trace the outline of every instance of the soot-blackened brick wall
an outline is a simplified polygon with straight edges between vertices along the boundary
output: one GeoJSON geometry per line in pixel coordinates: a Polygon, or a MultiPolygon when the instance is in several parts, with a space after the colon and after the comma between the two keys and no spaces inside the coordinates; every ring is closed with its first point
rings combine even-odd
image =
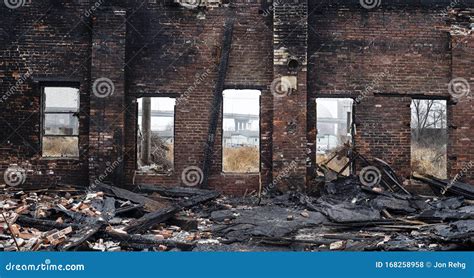
{"type": "MultiPolygon", "coordinates": [[[[150,175],[135,175],[135,183],[152,183],[173,186],[182,185],[182,173],[189,167],[202,167],[212,107],[213,92],[216,82],[224,32],[224,24],[227,19],[235,18],[229,64],[224,88],[247,89],[261,89],[261,172],[263,185],[271,181],[271,156],[272,96],[269,87],[273,79],[272,72],[272,17],[258,13],[262,5],[257,1],[232,1],[232,7],[210,9],[204,12],[205,19],[198,19],[196,11],[156,4],[138,6],[131,13],[127,37],[127,90],[132,99],[136,96],[170,96],[176,98],[174,171],[170,176],[150,175]]],[[[239,195],[259,189],[259,175],[251,174],[235,175],[222,172],[221,121],[219,122],[211,169],[210,185],[230,194],[239,195]]],[[[131,178],[135,169],[134,151],[136,119],[128,116],[126,135],[126,170],[131,178]]]]}
{"type": "Polygon", "coordinates": [[[288,176],[284,178],[277,184],[278,188],[285,190],[289,188],[302,189],[306,186],[307,142],[307,103],[307,83],[306,79],[307,67],[307,22],[308,0],[299,0],[297,1],[283,1],[275,2],[273,18],[274,32],[274,77],[277,81],[273,83],[272,90],[274,94],[273,103],[274,112],[273,123],[273,179],[277,179],[281,172],[288,171],[288,176]],[[291,167],[291,171],[286,170],[291,167]]]}
{"type": "Polygon", "coordinates": [[[451,1],[384,1],[380,7],[368,9],[362,7],[358,1],[321,1],[287,0],[275,2],[275,6],[262,5],[260,0],[233,0],[228,4],[205,9],[189,10],[167,0],[151,1],[106,1],[78,0],[70,1],[26,1],[25,5],[13,8],[0,4],[0,131],[0,170],[4,170],[14,163],[28,169],[27,183],[31,185],[65,183],[86,185],[99,179],[125,185],[147,183],[171,186],[183,185],[182,172],[190,166],[202,167],[212,107],[212,98],[218,75],[225,21],[232,18],[235,22],[225,89],[261,89],[261,173],[244,175],[222,174],[221,128],[218,129],[211,167],[210,186],[229,194],[241,195],[272,183],[282,189],[305,186],[313,177],[316,133],[315,100],[319,97],[350,97],[359,100],[355,107],[357,129],[356,145],[360,152],[369,157],[379,157],[391,163],[402,177],[410,175],[410,103],[412,98],[435,98],[448,100],[449,119],[448,166],[450,178],[461,172],[463,180],[472,181],[474,174],[472,145],[473,115],[472,95],[454,99],[448,90],[450,82],[457,77],[468,81],[472,91],[474,77],[473,64],[472,4],[452,16],[451,1]],[[175,170],[170,176],[136,174],[135,142],[136,118],[136,98],[143,96],[166,96],[177,98],[175,125],[175,170]],[[66,84],[80,88],[80,130],[79,135],[80,157],[76,159],[41,159],[41,106],[40,87],[49,84],[66,84]],[[110,81],[113,86],[97,87],[97,80],[110,81]],[[113,88],[111,93],[103,92],[103,88],[113,88]]]}
{"type": "Polygon", "coordinates": [[[88,184],[87,150],[89,127],[89,97],[90,75],[89,71],[91,47],[90,18],[83,13],[90,7],[88,1],[18,1],[27,3],[23,6],[15,9],[9,8],[2,2],[0,6],[0,112],[0,171],[4,171],[12,164],[17,164],[28,170],[27,183],[53,185],[57,183],[88,184]],[[41,86],[51,84],[55,85],[64,84],[79,86],[81,111],[79,115],[81,123],[79,133],[80,155],[79,159],[66,159],[54,160],[41,158],[40,132],[41,86]]]}
{"type": "Polygon", "coordinates": [[[119,7],[103,7],[96,12],[93,22],[91,73],[92,81],[92,92],[90,96],[90,119],[91,123],[89,134],[89,178],[92,183],[110,181],[117,185],[123,185],[125,176],[123,168],[124,154],[125,119],[132,104],[125,102],[125,75],[124,71],[125,65],[126,27],[126,10],[119,7]]]}
{"type": "MultiPolygon", "coordinates": [[[[467,53],[470,49],[465,47],[461,50],[451,49],[450,23],[447,22],[449,5],[432,6],[428,8],[424,6],[399,7],[382,4],[382,8],[368,10],[361,7],[338,5],[322,5],[314,2],[310,7],[308,90],[311,102],[320,97],[351,97],[358,101],[355,105],[356,137],[356,146],[361,153],[368,157],[379,157],[392,164],[402,178],[410,177],[410,105],[412,98],[433,98],[451,100],[448,85],[454,77],[461,77],[472,81],[472,66],[472,60],[467,53]]],[[[449,163],[456,166],[449,171],[451,178],[460,171],[461,165],[473,160],[472,154],[466,153],[461,154],[460,150],[470,144],[472,120],[472,105],[467,98],[449,110],[449,116],[454,115],[453,124],[464,126],[463,130],[449,128],[454,135],[450,137],[448,148],[449,163]],[[450,144],[455,144],[452,150],[450,144]]],[[[465,175],[472,180],[472,168],[465,175]]],[[[311,121],[315,122],[314,117],[308,116],[311,121]]]]}

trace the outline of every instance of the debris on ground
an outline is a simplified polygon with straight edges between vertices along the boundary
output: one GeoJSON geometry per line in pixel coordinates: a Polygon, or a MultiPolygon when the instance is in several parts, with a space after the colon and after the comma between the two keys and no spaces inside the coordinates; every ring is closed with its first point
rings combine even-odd
{"type": "Polygon", "coordinates": [[[0,208],[2,212],[0,238],[0,249],[5,251],[50,250],[87,250],[108,251],[131,250],[150,250],[163,251],[175,248],[182,250],[192,250],[196,245],[196,241],[210,236],[204,230],[202,235],[198,228],[198,221],[191,218],[195,215],[188,209],[218,197],[219,193],[209,190],[168,189],[156,187],[163,195],[156,193],[150,194],[138,193],[104,184],[100,184],[86,190],[82,188],[66,187],[56,190],[23,190],[16,188],[4,188],[0,198],[0,208]],[[170,223],[179,223],[190,232],[183,231],[182,228],[170,223]],[[167,197],[172,194],[174,198],[167,197]]]}
{"type": "Polygon", "coordinates": [[[39,189],[4,188],[0,198],[0,207],[2,214],[0,218],[0,250],[9,251],[64,250],[119,251],[279,251],[291,250],[302,251],[335,250],[472,250],[474,239],[474,204],[468,190],[461,190],[458,183],[448,188],[446,196],[422,196],[364,186],[357,177],[339,177],[335,180],[323,184],[317,195],[300,192],[290,192],[261,199],[251,196],[236,198],[221,196],[215,191],[195,188],[148,186],[140,186],[133,191],[104,184],[100,184],[87,189],[74,187],[39,189]]]}

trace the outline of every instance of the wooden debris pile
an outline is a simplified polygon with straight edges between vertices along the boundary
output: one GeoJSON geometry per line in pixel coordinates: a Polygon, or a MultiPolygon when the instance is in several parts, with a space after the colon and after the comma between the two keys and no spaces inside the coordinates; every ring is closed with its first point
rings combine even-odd
{"type": "Polygon", "coordinates": [[[192,188],[149,186],[140,186],[133,191],[102,184],[88,190],[68,188],[29,191],[6,189],[0,196],[1,223],[0,240],[0,249],[5,251],[26,250],[83,250],[106,251],[132,250],[167,251],[175,250],[212,251],[365,250],[472,250],[474,239],[474,203],[470,195],[470,189],[457,182],[450,184],[439,180],[429,179],[437,188],[442,184],[446,195],[428,197],[364,186],[357,177],[344,177],[325,183],[317,195],[309,195],[298,192],[290,192],[262,199],[250,196],[242,198],[220,197],[215,191],[192,188]]]}
{"type": "Polygon", "coordinates": [[[196,241],[206,237],[206,233],[200,234],[196,220],[190,218],[188,209],[219,197],[218,192],[208,190],[153,187],[152,189],[146,187],[139,193],[107,185],[101,184],[87,190],[69,187],[54,189],[30,191],[7,187],[0,196],[0,209],[2,213],[0,220],[0,250],[9,251],[66,250],[87,250],[108,251],[149,249],[162,251],[174,248],[190,250],[196,245],[196,241]],[[174,222],[186,227],[191,231],[183,231],[180,227],[170,224],[174,222]]]}

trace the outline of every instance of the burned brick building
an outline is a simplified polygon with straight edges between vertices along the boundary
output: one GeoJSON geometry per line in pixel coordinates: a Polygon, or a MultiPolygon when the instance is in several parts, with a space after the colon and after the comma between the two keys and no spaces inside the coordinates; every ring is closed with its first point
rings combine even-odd
{"type": "Polygon", "coordinates": [[[2,173],[14,166],[24,170],[24,184],[68,184],[87,185],[98,180],[125,186],[136,184],[156,184],[170,186],[203,184],[229,194],[240,195],[271,184],[281,188],[310,186],[316,174],[317,100],[321,98],[353,98],[353,145],[365,157],[377,157],[389,162],[402,178],[410,178],[411,103],[413,99],[445,100],[447,104],[447,171],[450,178],[457,176],[469,182],[474,181],[474,128],[474,109],[471,89],[474,85],[474,1],[406,0],[347,1],[325,0],[203,0],[199,1],[171,0],[105,1],[81,0],[65,1],[57,0],[13,1],[5,0],[0,6],[0,163],[2,173]],[[223,171],[223,105],[222,94],[224,90],[258,90],[259,171],[236,173],[223,171]],[[171,133],[173,137],[172,169],[163,174],[137,171],[137,133],[140,117],[138,101],[144,98],[168,98],[174,101],[171,133]],[[47,155],[46,145],[60,147],[59,154],[47,155]],[[61,146],[66,140],[73,149],[65,151],[61,146]]]}

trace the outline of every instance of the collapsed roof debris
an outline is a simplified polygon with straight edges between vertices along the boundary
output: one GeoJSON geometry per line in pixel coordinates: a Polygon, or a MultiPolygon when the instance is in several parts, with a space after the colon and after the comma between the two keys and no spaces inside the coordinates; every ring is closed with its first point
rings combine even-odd
{"type": "MultiPolygon", "coordinates": [[[[425,250],[443,250],[462,249],[472,245],[474,233],[474,203],[461,196],[447,198],[410,196],[387,192],[379,192],[363,186],[354,178],[343,178],[326,185],[326,191],[318,198],[299,193],[289,193],[272,200],[264,207],[228,210],[227,225],[217,227],[216,233],[231,241],[247,239],[263,244],[289,248],[297,250],[425,250]],[[233,211],[232,216],[229,211],[233,211]]],[[[219,215],[225,215],[227,211],[220,211],[219,215]]]]}
{"type": "Polygon", "coordinates": [[[413,178],[420,181],[424,182],[431,186],[435,191],[443,195],[447,194],[448,195],[459,195],[464,196],[467,198],[474,199],[474,189],[471,185],[457,181],[442,180],[432,176],[426,176],[414,175],[413,178]]]}
{"type": "Polygon", "coordinates": [[[378,190],[362,185],[356,177],[342,177],[324,185],[319,196],[310,196],[297,191],[262,199],[259,206],[257,197],[235,198],[220,197],[216,191],[191,188],[169,188],[157,186],[140,186],[135,192],[103,184],[96,186],[93,193],[80,188],[68,187],[31,190],[15,188],[5,188],[0,196],[1,220],[0,248],[5,251],[28,250],[89,250],[104,251],[137,250],[163,251],[172,250],[217,250],[240,251],[291,250],[461,250],[469,248],[474,243],[474,199],[451,189],[451,196],[433,197],[410,195],[378,190]]]}

